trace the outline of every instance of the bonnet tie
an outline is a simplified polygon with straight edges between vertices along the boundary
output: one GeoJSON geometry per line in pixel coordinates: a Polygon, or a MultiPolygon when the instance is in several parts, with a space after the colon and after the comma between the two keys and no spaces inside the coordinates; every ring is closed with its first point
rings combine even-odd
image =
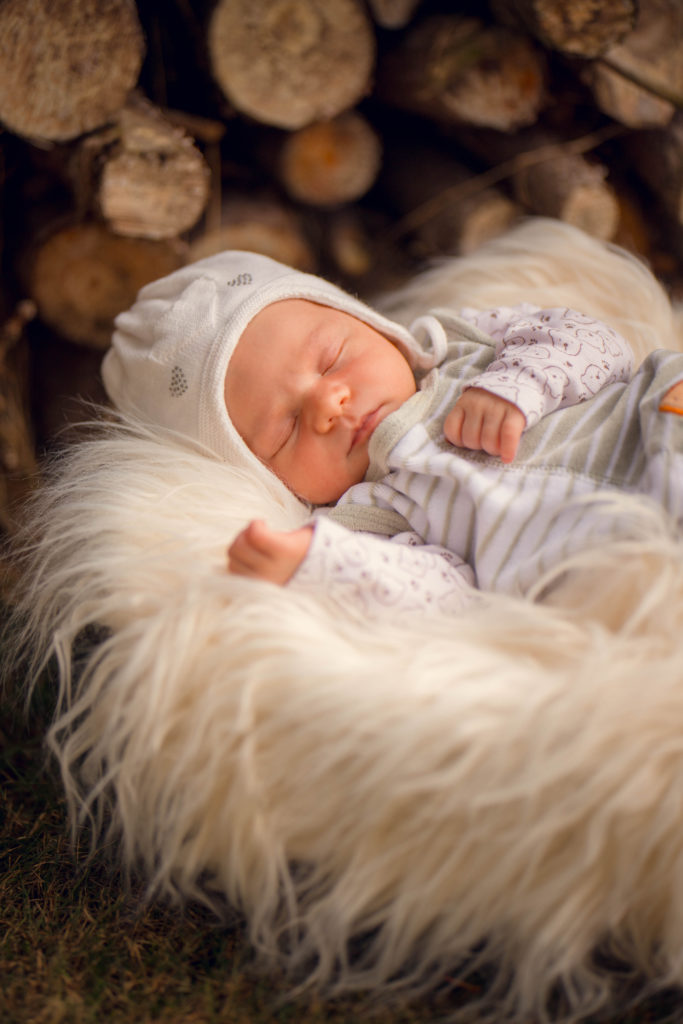
{"type": "Polygon", "coordinates": [[[444,326],[436,316],[431,314],[426,314],[415,319],[410,326],[410,331],[428,358],[431,367],[439,365],[447,355],[447,338],[444,326]]]}

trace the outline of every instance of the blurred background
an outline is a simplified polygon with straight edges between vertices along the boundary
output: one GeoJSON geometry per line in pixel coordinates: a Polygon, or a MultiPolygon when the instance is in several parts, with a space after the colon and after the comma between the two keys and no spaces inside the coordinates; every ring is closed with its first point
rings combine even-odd
{"type": "Polygon", "coordinates": [[[17,504],[37,481],[40,454],[66,438],[65,427],[84,416],[81,398],[103,401],[98,369],[116,313],[129,306],[141,285],[185,263],[225,248],[247,248],[329,277],[364,297],[395,286],[427,262],[467,252],[529,212],[560,218],[642,254],[675,297],[683,294],[683,4],[678,0],[138,0],[0,0],[0,522],[5,534],[14,531],[17,504]]]}

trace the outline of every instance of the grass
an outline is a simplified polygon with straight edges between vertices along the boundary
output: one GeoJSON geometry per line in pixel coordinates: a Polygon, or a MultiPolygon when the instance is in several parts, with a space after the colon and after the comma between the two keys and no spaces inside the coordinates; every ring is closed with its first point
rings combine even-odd
{"type": "MultiPolygon", "coordinates": [[[[240,919],[222,927],[201,907],[191,906],[183,911],[168,906],[144,905],[140,891],[130,890],[102,858],[85,865],[68,841],[65,810],[58,783],[45,763],[41,744],[50,710],[43,698],[28,721],[6,702],[0,702],[0,1019],[3,1024],[267,1024],[427,1024],[442,1019],[445,1007],[436,1000],[404,1010],[370,1010],[356,1002],[319,1003],[283,1002],[284,980],[257,974],[240,919]]],[[[683,1021],[683,1004],[661,998],[635,1012],[610,1018],[603,1024],[657,1024],[665,1020],[683,1021]]]]}
{"type": "Polygon", "coordinates": [[[329,1024],[352,1024],[362,1018],[377,1024],[422,1024],[424,1013],[378,1011],[370,1016],[351,1001],[331,1005],[283,1002],[284,979],[257,974],[241,921],[222,927],[202,907],[192,906],[183,911],[165,905],[144,906],[140,891],[131,890],[102,859],[86,865],[71,845],[66,831],[66,813],[58,783],[44,761],[42,743],[46,722],[46,712],[37,711],[28,722],[6,703],[0,705],[0,1021],[5,1024],[143,1024],[329,1024]]]}

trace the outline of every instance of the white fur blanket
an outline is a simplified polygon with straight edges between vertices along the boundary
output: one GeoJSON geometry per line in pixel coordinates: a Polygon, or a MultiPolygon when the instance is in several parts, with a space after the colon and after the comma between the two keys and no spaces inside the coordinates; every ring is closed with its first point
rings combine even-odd
{"type": "MultiPolygon", "coordinates": [[[[297,525],[307,513],[292,496],[275,486],[268,494],[204,454],[137,424],[105,425],[100,437],[77,444],[64,454],[30,514],[18,606],[34,675],[46,657],[57,655],[61,677],[56,719],[48,739],[61,767],[74,822],[89,819],[120,843],[122,863],[144,871],[155,893],[202,899],[225,896],[244,911],[253,941],[266,957],[282,960],[300,980],[325,991],[413,992],[477,959],[499,971],[476,1011],[476,1020],[520,1020],[543,1009],[559,989],[567,1020],[609,1004],[611,976],[594,966],[595,947],[607,945],[659,985],[683,983],[683,541],[649,504],[633,500],[633,537],[575,564],[549,605],[496,597],[456,619],[435,619],[399,629],[341,615],[337,609],[276,587],[231,577],[225,572],[225,546],[257,514],[276,526],[297,525]],[[106,636],[72,666],[74,639],[93,623],[107,628],[106,636]]],[[[571,305],[603,318],[623,332],[641,355],[655,347],[681,348],[680,330],[664,293],[643,266],[557,222],[531,221],[473,255],[442,264],[381,305],[389,315],[406,321],[432,304],[485,306],[526,300],[571,305]]]]}

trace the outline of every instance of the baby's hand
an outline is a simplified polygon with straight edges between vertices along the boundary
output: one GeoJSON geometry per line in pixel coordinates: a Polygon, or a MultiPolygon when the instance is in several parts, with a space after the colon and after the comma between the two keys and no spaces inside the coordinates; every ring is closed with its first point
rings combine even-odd
{"type": "Polygon", "coordinates": [[[525,416],[517,406],[483,389],[474,387],[463,393],[447,416],[444,426],[445,438],[456,446],[477,450],[483,450],[492,455],[499,455],[502,461],[508,463],[514,459],[526,421],[525,416]]]}
{"type": "Polygon", "coordinates": [[[307,526],[291,531],[272,531],[262,520],[253,520],[236,538],[228,549],[228,572],[235,574],[265,580],[282,585],[292,577],[306,556],[311,542],[313,526],[307,526]]]}

